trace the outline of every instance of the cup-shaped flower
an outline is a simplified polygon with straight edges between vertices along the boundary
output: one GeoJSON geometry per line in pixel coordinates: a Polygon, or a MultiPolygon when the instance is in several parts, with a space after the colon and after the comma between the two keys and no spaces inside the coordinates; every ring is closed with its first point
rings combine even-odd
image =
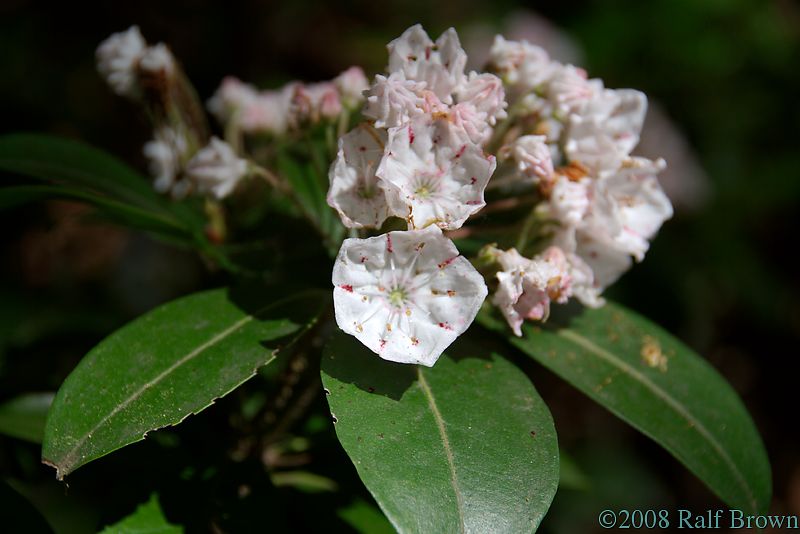
{"type": "Polygon", "coordinates": [[[196,153],[186,166],[186,178],[195,186],[198,192],[213,195],[216,199],[221,199],[229,195],[247,172],[247,161],[238,157],[230,145],[214,136],[207,146],[196,153]]]}
{"type": "Polygon", "coordinates": [[[443,120],[416,120],[404,127],[391,129],[384,157],[376,173],[386,185],[386,195],[390,208],[394,213],[407,219],[410,229],[419,229],[434,225],[450,230],[460,228],[469,216],[481,209],[485,205],[484,190],[497,165],[494,156],[484,154],[479,146],[463,142],[459,136],[453,133],[451,124],[443,120]]]}
{"type": "Polygon", "coordinates": [[[389,57],[388,72],[402,71],[407,79],[426,83],[426,89],[433,91],[443,103],[451,104],[453,91],[464,82],[464,73],[467,57],[461,46],[456,32],[452,27],[444,32],[434,44],[421,25],[417,24],[409,28],[399,37],[388,44],[389,57]]]}
{"type": "Polygon", "coordinates": [[[397,231],[366,239],[346,239],[339,252],[333,271],[335,317],[338,325],[345,332],[354,336],[371,350],[386,360],[432,366],[443,352],[473,321],[487,294],[487,288],[482,277],[467,259],[461,256],[453,243],[434,226],[422,231],[397,231]]]}
{"type": "Polygon", "coordinates": [[[374,128],[365,122],[339,139],[339,148],[337,158],[331,166],[329,174],[330,185],[327,197],[328,204],[337,210],[344,225],[350,228],[379,227],[390,214],[383,187],[375,173],[384,153],[387,132],[374,128]]]}

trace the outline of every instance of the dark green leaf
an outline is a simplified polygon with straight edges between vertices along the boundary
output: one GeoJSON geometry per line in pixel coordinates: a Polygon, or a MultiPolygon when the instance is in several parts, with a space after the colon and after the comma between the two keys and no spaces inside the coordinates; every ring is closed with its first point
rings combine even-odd
{"type": "Polygon", "coordinates": [[[166,304],[133,321],[104,340],[87,355],[67,378],[57,394],[47,420],[43,448],[43,461],[55,467],[59,479],[86,463],[143,438],[147,432],[169,425],[176,425],[189,415],[199,412],[249,379],[259,367],[272,361],[282,338],[299,330],[302,324],[312,324],[327,300],[317,292],[296,294],[280,300],[262,301],[260,309],[233,302],[226,290],[219,289],[195,294],[166,304]]]}
{"type": "MultiPolygon", "coordinates": [[[[509,335],[511,343],[547,367],[621,418],[657,442],[684,464],[730,506],[755,513],[767,510],[771,494],[771,474],[763,443],[750,417],[735,392],[709,364],[664,330],[618,305],[610,304],[598,309],[586,309],[570,317],[553,317],[542,328],[526,325],[522,339],[509,335]]],[[[479,320],[486,326],[509,333],[506,325],[488,315],[480,315],[479,320]]]]}
{"type": "Polygon", "coordinates": [[[550,505],[558,484],[558,448],[551,415],[527,377],[514,366],[473,339],[459,340],[432,369],[383,361],[351,337],[338,333],[327,346],[323,356],[322,375],[339,440],[354,463],[360,476],[394,526],[401,532],[531,532],[536,528],[550,505]]]}
{"type": "Polygon", "coordinates": [[[29,393],[10,400],[0,405],[0,433],[17,438],[41,444],[43,438],[46,416],[54,397],[54,393],[29,393]]]}
{"type": "Polygon", "coordinates": [[[57,198],[75,200],[87,203],[94,206],[107,218],[121,225],[168,236],[173,239],[189,240],[193,238],[190,230],[183,226],[173,217],[167,214],[150,211],[93,193],[67,187],[41,185],[43,186],[21,186],[0,188],[0,210],[28,202],[49,198],[57,198]]]}
{"type": "Polygon", "coordinates": [[[130,515],[117,523],[109,526],[102,530],[101,534],[180,534],[184,531],[182,527],[170,524],[164,516],[158,501],[157,495],[153,494],[148,502],[141,505],[130,515]]]}

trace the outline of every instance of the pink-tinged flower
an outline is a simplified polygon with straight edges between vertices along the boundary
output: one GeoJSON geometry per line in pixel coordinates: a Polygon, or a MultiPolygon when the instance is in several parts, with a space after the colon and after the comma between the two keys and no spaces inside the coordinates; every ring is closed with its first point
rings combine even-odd
{"type": "Polygon", "coordinates": [[[115,93],[122,96],[131,97],[138,97],[140,89],[138,82],[137,68],[140,60],[145,51],[147,45],[139,30],[138,26],[131,26],[127,31],[113,34],[101,43],[96,50],[97,69],[115,93]]]}
{"type": "Polygon", "coordinates": [[[369,87],[369,82],[361,68],[357,66],[353,66],[338,75],[333,81],[339,92],[342,104],[349,109],[353,109],[359,106],[364,100],[364,93],[369,87]]]}
{"type": "Polygon", "coordinates": [[[211,98],[207,101],[207,107],[209,111],[221,124],[225,124],[241,111],[255,101],[258,95],[258,91],[251,85],[243,82],[237,78],[232,76],[225,77],[220,86],[211,98]]]}
{"type": "Polygon", "coordinates": [[[437,227],[419,231],[397,231],[366,239],[345,239],[335,262],[333,274],[335,316],[338,326],[385,360],[432,366],[447,347],[470,326],[488,293],[483,278],[437,227]]]}
{"type": "Polygon", "coordinates": [[[546,51],[540,47],[531,44],[526,41],[509,41],[498,35],[495,39],[490,53],[492,66],[508,85],[513,88],[515,93],[524,93],[537,88],[548,81],[553,73],[553,65],[546,51]]]}
{"type": "Polygon", "coordinates": [[[149,168],[151,175],[155,178],[154,188],[161,193],[171,192],[174,197],[183,197],[186,192],[186,184],[176,181],[182,167],[183,162],[187,156],[188,144],[183,132],[164,126],[155,131],[153,140],[146,143],[143,148],[143,153],[149,161],[149,168]]]}
{"type": "Polygon", "coordinates": [[[417,120],[406,126],[390,130],[385,154],[376,174],[386,185],[386,194],[390,208],[394,213],[405,217],[411,229],[419,229],[434,225],[450,230],[460,228],[469,216],[481,209],[485,204],[483,192],[497,164],[494,157],[485,155],[479,146],[462,142],[458,135],[453,134],[452,127],[448,122],[440,120],[435,121],[417,120]]]}
{"type": "Polygon", "coordinates": [[[551,247],[531,260],[521,256],[516,249],[498,252],[497,257],[501,270],[496,274],[499,284],[492,301],[501,311],[515,334],[521,336],[521,325],[525,319],[545,321],[549,315],[551,300],[561,303],[565,303],[571,294],[571,280],[569,274],[569,265],[566,257],[562,250],[556,247],[551,247]]]}
{"type": "Polygon", "coordinates": [[[472,71],[465,83],[456,89],[456,95],[459,103],[468,103],[478,111],[485,114],[485,120],[493,127],[497,121],[507,117],[505,95],[502,82],[497,76],[487,73],[479,74],[472,71]]]}
{"type": "Polygon", "coordinates": [[[391,73],[388,77],[381,75],[376,75],[374,83],[365,94],[366,102],[363,111],[364,116],[375,121],[375,126],[379,128],[389,128],[401,126],[409,121],[413,117],[425,113],[426,101],[423,94],[425,83],[405,79],[404,74],[400,73],[391,73]]]}
{"type": "Polygon", "coordinates": [[[595,282],[595,277],[591,267],[577,255],[573,253],[565,253],[568,267],[568,275],[570,283],[570,289],[572,296],[579,300],[582,304],[588,307],[595,308],[605,305],[605,301],[600,295],[601,290],[595,282]]]}
{"type": "Polygon", "coordinates": [[[470,102],[464,102],[450,106],[448,110],[437,115],[448,121],[451,125],[450,129],[453,136],[463,143],[481,146],[485,145],[491,137],[493,131],[488,121],[486,112],[480,111],[473,106],[470,102]]]}
{"type": "Polygon", "coordinates": [[[547,87],[547,96],[556,106],[561,113],[565,114],[577,111],[588,101],[591,99],[594,93],[592,87],[587,78],[587,74],[585,70],[571,65],[559,65],[554,71],[547,87]]]}
{"type": "Polygon", "coordinates": [[[578,161],[592,170],[596,176],[618,169],[623,160],[628,157],[638,143],[647,108],[647,99],[643,93],[631,89],[615,90],[606,89],[598,92],[583,106],[580,112],[570,116],[565,142],[565,153],[570,161],[578,161]]]}
{"type": "Polygon", "coordinates": [[[296,84],[292,102],[292,109],[293,119],[297,122],[309,121],[318,122],[323,119],[331,120],[337,117],[342,111],[342,105],[337,87],[333,82],[320,82],[311,84],[296,84]]]}
{"type": "Polygon", "coordinates": [[[545,136],[526,135],[518,138],[510,145],[503,147],[502,152],[514,160],[520,173],[524,176],[536,182],[543,180],[548,180],[552,177],[554,170],[550,148],[548,144],[545,136]]]}
{"type": "Polygon", "coordinates": [[[337,210],[344,225],[351,228],[373,227],[378,229],[390,214],[383,187],[375,173],[383,155],[386,141],[386,132],[374,128],[365,122],[339,139],[339,148],[337,158],[331,167],[329,172],[330,186],[327,198],[328,204],[337,210]]]}
{"type": "Polygon", "coordinates": [[[246,160],[239,158],[228,144],[214,136],[207,146],[196,153],[186,166],[186,177],[195,187],[200,194],[210,194],[216,198],[221,199],[229,195],[247,173],[248,164],[246,160]]]}
{"type": "Polygon", "coordinates": [[[632,258],[641,261],[649,247],[649,240],[653,238],[664,221],[672,216],[672,206],[660,187],[656,175],[666,166],[663,160],[650,161],[644,158],[632,158],[625,161],[619,171],[600,179],[593,180],[589,208],[583,220],[575,227],[565,226],[556,235],[554,242],[565,250],[573,252],[582,258],[594,273],[594,286],[601,290],[617,280],[632,264],[632,258]]]}
{"type": "Polygon", "coordinates": [[[389,60],[387,71],[391,73],[401,71],[406,79],[426,83],[426,89],[433,91],[443,103],[449,104],[452,102],[452,93],[464,80],[464,69],[467,57],[460,44],[456,31],[452,28],[448,29],[434,43],[427,34],[420,24],[409,28],[399,37],[388,44],[389,60]]]}
{"type": "Polygon", "coordinates": [[[290,112],[292,99],[295,89],[295,84],[289,84],[280,89],[259,92],[256,98],[243,107],[237,116],[238,124],[245,133],[269,133],[275,135],[284,135],[290,126],[291,116],[290,112]]]}
{"type": "Polygon", "coordinates": [[[583,219],[590,205],[591,179],[586,177],[574,182],[564,175],[558,175],[553,184],[549,200],[547,206],[549,215],[563,224],[569,226],[578,226],[583,219]]]}

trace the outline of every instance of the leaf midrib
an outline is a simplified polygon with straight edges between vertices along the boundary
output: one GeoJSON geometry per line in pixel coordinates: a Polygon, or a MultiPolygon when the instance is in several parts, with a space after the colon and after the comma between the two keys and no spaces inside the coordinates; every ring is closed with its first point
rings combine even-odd
{"type": "Polygon", "coordinates": [[[689,423],[690,428],[694,429],[707,440],[729,468],[739,485],[744,491],[753,511],[758,511],[757,501],[744,477],[728,454],[710,431],[697,419],[691,413],[685,409],[681,403],[660,387],[617,356],[596,344],[585,337],[571,330],[559,329],[556,334],[577,344],[606,361],[639,382],[660,398],[680,416],[689,423]]]}
{"type": "MultiPolygon", "coordinates": [[[[176,369],[194,358],[209,348],[215,345],[254,319],[254,315],[248,315],[238,321],[182,357],[152,379],[145,383],[122,402],[117,405],[77,442],[75,446],[64,455],[60,463],[64,465],[70,465],[75,461],[78,451],[92,434],[105,425],[108,421],[141,397],[146,391],[160,382],[176,369]]],[[[57,476],[60,481],[66,473],[62,472],[64,468],[59,466],[57,476]]]]}
{"type": "Polygon", "coordinates": [[[420,387],[427,400],[437,426],[442,442],[450,472],[451,483],[456,497],[459,520],[460,532],[465,533],[465,524],[463,496],[460,487],[456,471],[454,458],[444,420],[439,410],[431,389],[424,377],[422,368],[418,365],[417,370],[418,378],[420,387]]]}

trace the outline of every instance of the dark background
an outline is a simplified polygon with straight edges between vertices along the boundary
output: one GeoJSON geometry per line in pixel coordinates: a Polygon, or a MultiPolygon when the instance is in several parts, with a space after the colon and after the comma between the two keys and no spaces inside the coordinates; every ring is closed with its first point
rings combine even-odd
{"type": "MultiPolygon", "coordinates": [[[[773,468],[775,497],[772,512],[800,514],[800,437],[797,388],[800,375],[800,281],[797,255],[800,199],[800,157],[797,131],[800,126],[800,6],[793,1],[717,0],[585,1],[537,3],[533,9],[565,32],[583,52],[582,66],[611,87],[634,87],[647,93],[680,129],[703,172],[690,176],[703,184],[685,184],[675,217],[664,226],[646,258],[607,293],[667,328],[710,360],[739,392],[763,436],[773,468]]],[[[362,65],[369,76],[384,69],[386,43],[412,24],[420,21],[433,37],[451,25],[462,35],[502,31],[525,6],[516,1],[413,1],[169,2],[157,1],[88,3],[0,0],[0,132],[37,131],[78,138],[108,150],[144,170],[141,147],[150,135],[149,126],[135,106],[111,94],[94,70],[94,48],[111,33],[138,24],[147,40],[168,42],[205,101],[228,73],[266,88],[293,79],[329,79],[352,64],[362,65]]],[[[84,353],[112,329],[156,304],[213,283],[197,259],[114,227],[83,224],[84,209],[67,203],[46,203],[0,213],[0,248],[0,396],[4,399],[25,391],[55,390],[84,353]]],[[[561,490],[543,528],[555,532],[582,532],[592,528],[598,511],[639,506],[693,509],[697,513],[724,506],[668,455],[542,369],[536,384],[553,411],[561,443],[590,478],[590,490],[561,490]]],[[[30,480],[58,506],[60,490],[48,468],[37,466],[37,448],[0,437],[0,473],[30,480]]],[[[86,475],[75,474],[74,487],[86,480],[88,502],[103,488],[121,488],[125,481],[105,479],[89,465],[86,475]]],[[[116,503],[90,517],[116,520],[138,502],[121,492],[116,503]]],[[[202,432],[224,409],[224,404],[194,419],[186,433],[202,432]]],[[[176,503],[167,515],[180,518],[189,513],[176,503]]],[[[152,454],[157,445],[142,444],[131,448],[152,454]]],[[[126,461],[107,459],[109,472],[126,461]]]]}

